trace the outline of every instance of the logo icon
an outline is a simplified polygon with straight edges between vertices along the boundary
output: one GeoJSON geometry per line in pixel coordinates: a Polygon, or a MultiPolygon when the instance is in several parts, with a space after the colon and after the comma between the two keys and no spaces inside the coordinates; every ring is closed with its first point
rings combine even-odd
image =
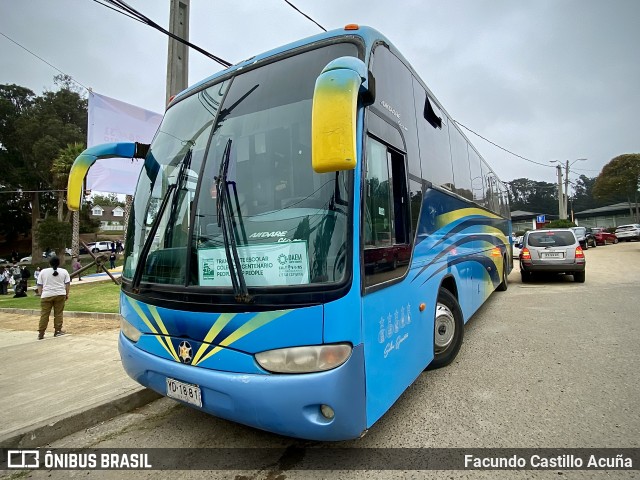
{"type": "Polygon", "coordinates": [[[183,363],[190,363],[192,359],[192,349],[191,345],[187,342],[186,341],[182,341],[179,346],[179,356],[183,363]]]}
{"type": "Polygon", "coordinates": [[[39,450],[8,450],[7,464],[8,468],[39,468],[39,450]]]}
{"type": "Polygon", "coordinates": [[[286,264],[288,259],[287,260],[287,256],[284,254],[280,254],[278,257],[278,262],[282,265],[286,264]]]}

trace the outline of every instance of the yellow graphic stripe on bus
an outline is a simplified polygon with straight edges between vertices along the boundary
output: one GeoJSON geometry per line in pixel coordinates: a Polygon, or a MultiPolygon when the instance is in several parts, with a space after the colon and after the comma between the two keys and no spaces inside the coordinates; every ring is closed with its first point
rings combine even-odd
{"type": "Polygon", "coordinates": [[[137,302],[130,298],[126,297],[129,302],[133,308],[139,316],[148,327],[153,334],[154,334],[156,339],[160,344],[175,361],[179,362],[178,356],[172,353],[164,342],[164,338],[158,335],[158,332],[146,315],[142,310],[137,302]]]}
{"type": "Polygon", "coordinates": [[[204,353],[209,346],[211,342],[228,323],[233,319],[236,314],[225,313],[220,315],[214,323],[209,331],[203,340],[203,342],[199,348],[192,362],[192,365],[196,365],[200,360],[200,358],[204,353]]]}
{"type": "Polygon", "coordinates": [[[164,339],[167,345],[170,349],[172,355],[176,361],[179,361],[177,352],[176,352],[174,347],[172,341],[168,338],[170,335],[165,326],[159,315],[155,306],[149,305],[148,308],[160,329],[162,333],[166,336],[164,339]]]}
{"type": "MultiPolygon", "coordinates": [[[[220,345],[211,350],[208,354],[198,361],[199,363],[204,361],[221,350],[223,346],[228,346],[257,329],[286,314],[292,310],[283,310],[285,311],[263,312],[257,315],[252,319],[236,330],[221,342],[220,345]]],[[[195,365],[196,361],[191,363],[195,365]]]]}
{"type": "Polygon", "coordinates": [[[465,217],[473,215],[499,219],[499,216],[481,209],[477,208],[465,208],[452,211],[438,216],[436,220],[436,224],[437,228],[441,228],[455,221],[465,217]]]}
{"type": "Polygon", "coordinates": [[[482,229],[483,233],[489,234],[494,236],[500,239],[500,240],[505,246],[509,244],[509,241],[505,235],[503,231],[496,227],[492,226],[483,226],[482,229]]]}

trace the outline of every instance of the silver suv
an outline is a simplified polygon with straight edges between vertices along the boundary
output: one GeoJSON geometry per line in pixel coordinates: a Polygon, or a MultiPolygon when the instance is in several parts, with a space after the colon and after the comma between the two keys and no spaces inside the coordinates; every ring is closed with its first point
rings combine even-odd
{"type": "Polygon", "coordinates": [[[581,283],[585,282],[585,276],[586,262],[584,253],[572,229],[543,229],[526,232],[521,245],[521,252],[519,257],[521,274],[523,283],[529,281],[533,272],[552,272],[573,275],[574,281],[581,283]]]}
{"type": "Polygon", "coordinates": [[[640,224],[631,224],[627,225],[623,225],[616,228],[615,233],[617,239],[621,241],[640,240],[640,224]]]}

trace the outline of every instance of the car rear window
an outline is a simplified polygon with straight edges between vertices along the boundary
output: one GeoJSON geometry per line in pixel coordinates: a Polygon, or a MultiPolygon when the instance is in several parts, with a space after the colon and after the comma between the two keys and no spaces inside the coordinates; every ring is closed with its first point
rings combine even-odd
{"type": "Polygon", "coordinates": [[[577,242],[572,232],[562,231],[557,232],[542,232],[530,233],[528,239],[528,244],[533,247],[566,246],[572,245],[577,242]]]}

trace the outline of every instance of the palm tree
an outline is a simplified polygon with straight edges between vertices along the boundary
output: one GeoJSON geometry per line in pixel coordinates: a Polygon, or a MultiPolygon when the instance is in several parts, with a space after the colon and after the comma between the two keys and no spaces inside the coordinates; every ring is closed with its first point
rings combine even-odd
{"type": "MultiPolygon", "coordinates": [[[[58,189],[58,221],[64,221],[64,200],[70,171],[74,161],[82,152],[85,148],[83,144],[79,143],[68,144],[68,145],[60,151],[58,155],[53,161],[51,171],[53,175],[55,188],[58,189]]],[[[72,246],[72,255],[78,255],[79,251],[79,212],[75,211],[73,215],[72,246]]],[[[62,260],[64,259],[64,252],[61,252],[62,260]]],[[[66,219],[68,222],[68,214],[66,219]]]]}

